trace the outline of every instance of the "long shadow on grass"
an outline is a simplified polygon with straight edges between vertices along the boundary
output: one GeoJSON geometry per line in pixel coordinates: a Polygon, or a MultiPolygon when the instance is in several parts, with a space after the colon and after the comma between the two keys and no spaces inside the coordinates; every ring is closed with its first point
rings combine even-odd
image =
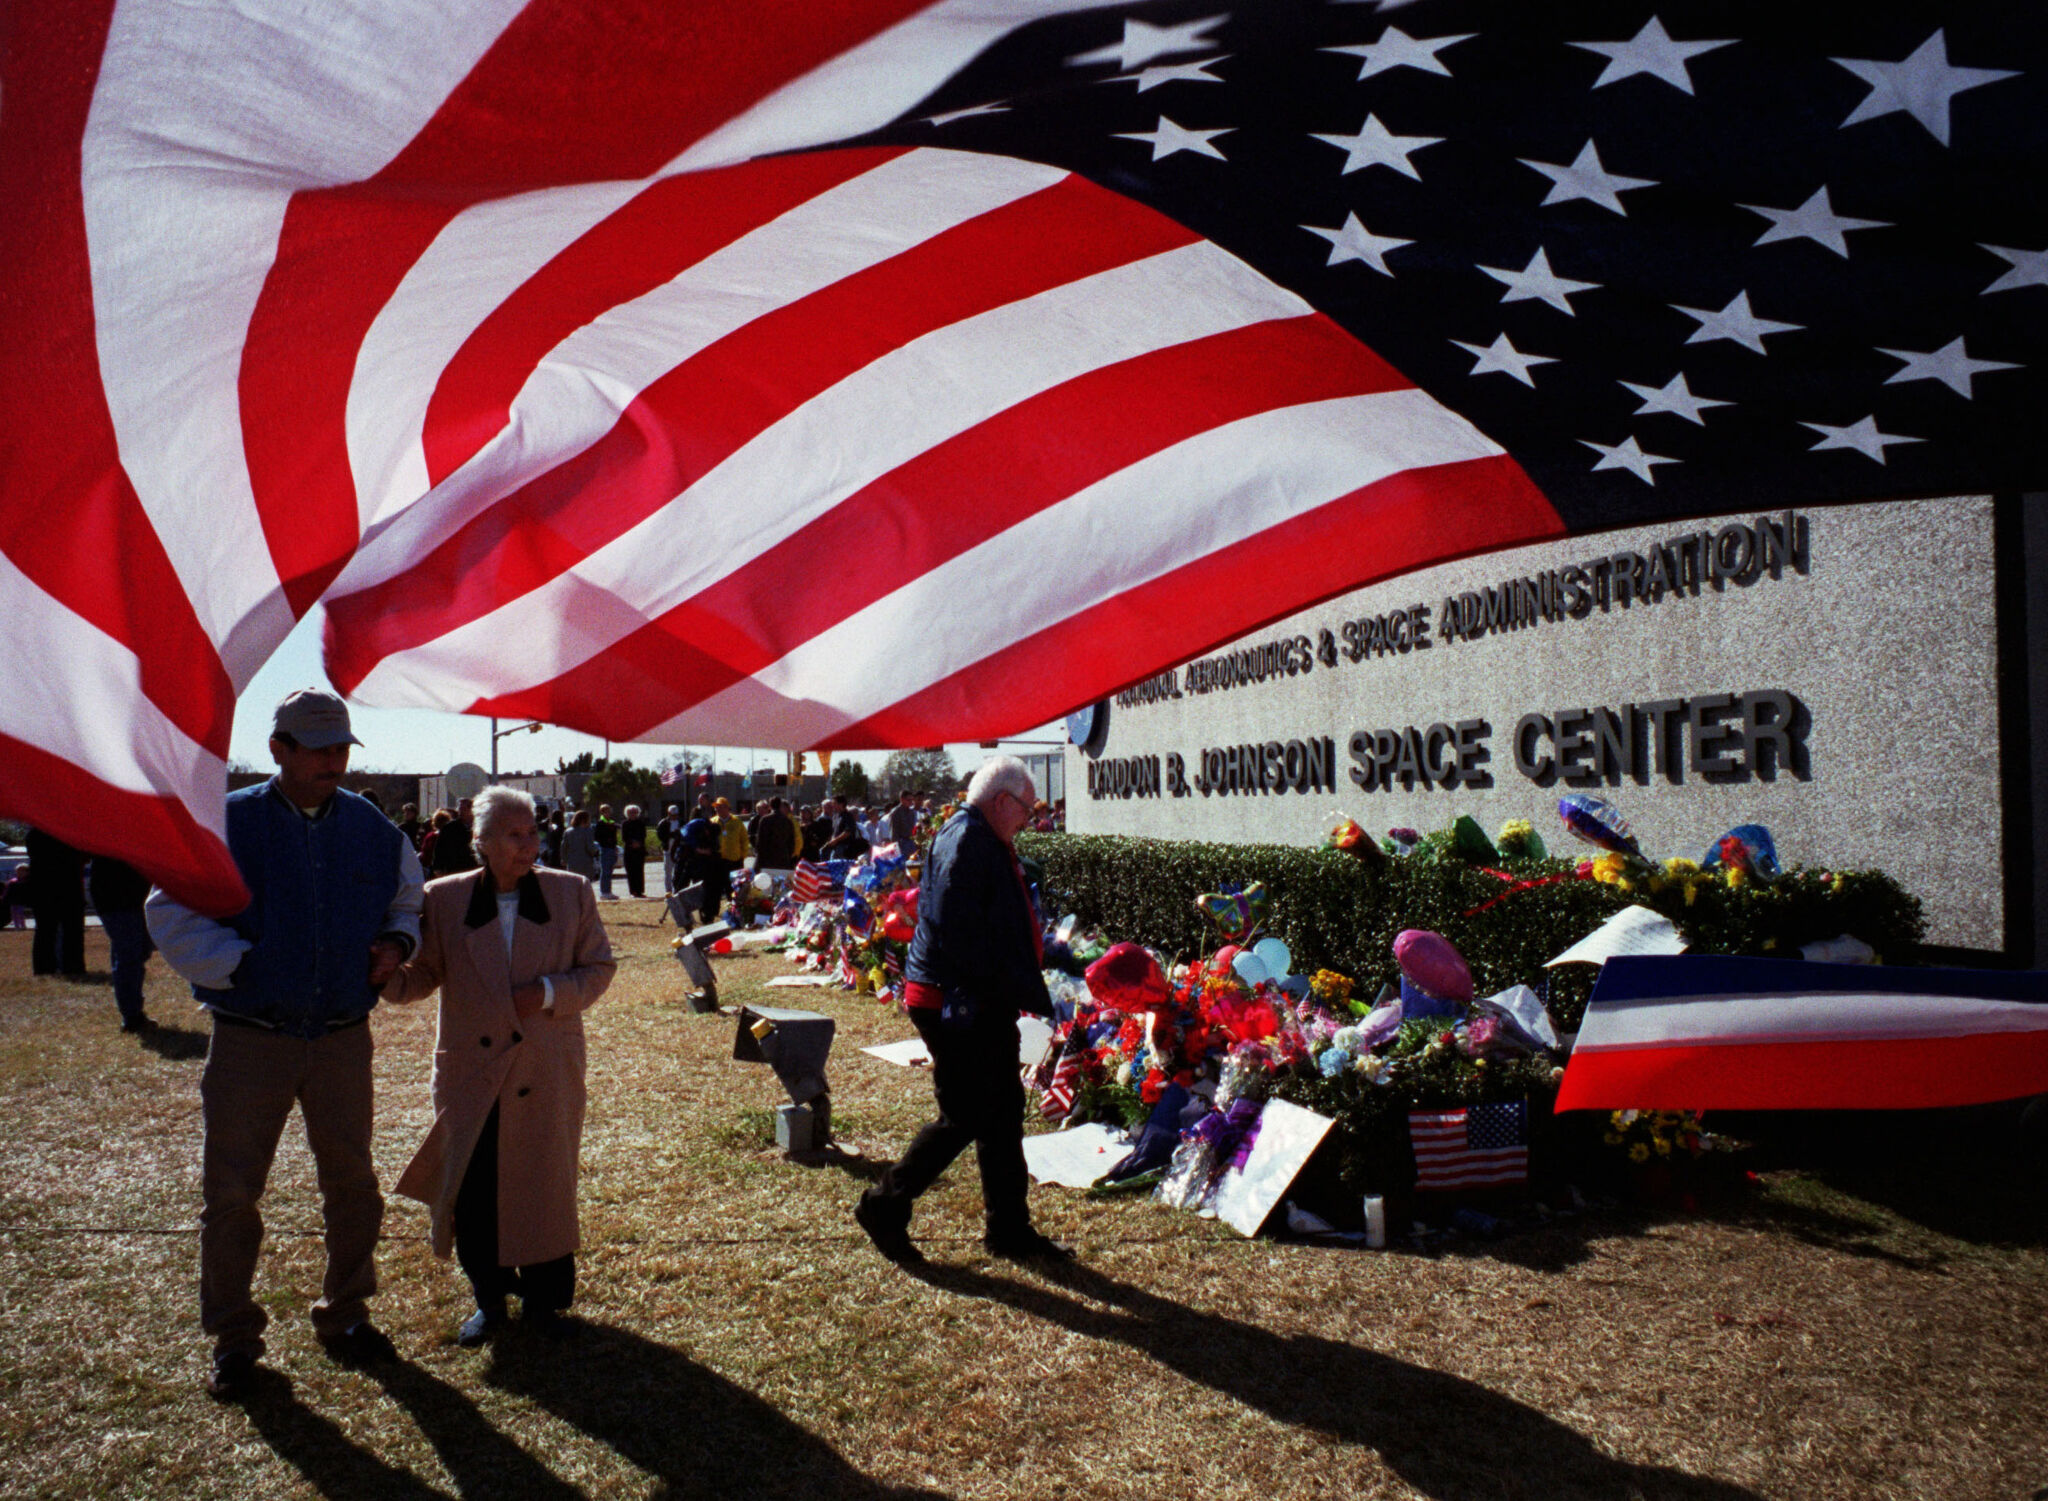
{"type": "Polygon", "coordinates": [[[927,1264],[912,1273],[931,1285],[960,1295],[988,1298],[1091,1339],[1120,1342],[1162,1365],[1288,1424],[1373,1450],[1410,1485],[1439,1501],[1491,1501],[1517,1496],[1612,1501],[1680,1498],[1684,1501],[1756,1501],[1754,1493],[1730,1484],[1657,1467],[1630,1464],[1601,1454],[1585,1436],[1538,1411],[1478,1384],[1364,1348],[1314,1336],[1284,1336],[1165,1300],[1081,1266],[1049,1267],[1045,1274],[1065,1290],[1043,1288],[961,1267],[927,1264]]]}
{"type": "Polygon", "coordinates": [[[937,1493],[889,1488],[852,1467],[830,1446],[759,1398],[673,1349],[616,1327],[576,1320],[563,1338],[530,1339],[514,1336],[494,1345],[487,1380],[525,1398],[618,1452],[624,1459],[663,1482],[657,1497],[813,1501],[822,1497],[931,1498],[937,1493]]]}
{"type": "Polygon", "coordinates": [[[581,1500],[585,1492],[563,1480],[487,1420],[465,1394],[413,1364],[400,1362],[371,1368],[369,1372],[395,1402],[407,1411],[456,1481],[459,1493],[465,1497],[534,1497],[560,1501],[581,1500]]]}
{"type": "Polygon", "coordinates": [[[194,1061],[203,1059],[208,1049],[210,1037],[209,1033],[177,1026],[158,1024],[138,1034],[138,1041],[143,1048],[169,1061],[194,1061]]]}
{"type": "Polygon", "coordinates": [[[298,1401],[288,1378],[273,1370],[259,1366],[243,1405],[253,1425],[279,1456],[295,1467],[324,1498],[340,1501],[450,1501],[445,1493],[361,1448],[338,1425],[298,1401]]]}

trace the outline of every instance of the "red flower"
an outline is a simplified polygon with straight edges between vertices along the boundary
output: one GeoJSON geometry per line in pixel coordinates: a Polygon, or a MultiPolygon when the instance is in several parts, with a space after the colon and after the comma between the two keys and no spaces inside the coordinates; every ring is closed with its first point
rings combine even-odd
{"type": "Polygon", "coordinates": [[[1159,1070],[1153,1069],[1147,1075],[1140,1085],[1139,1093],[1142,1101],[1148,1105],[1156,1104],[1163,1094],[1166,1082],[1165,1077],[1159,1070]]]}

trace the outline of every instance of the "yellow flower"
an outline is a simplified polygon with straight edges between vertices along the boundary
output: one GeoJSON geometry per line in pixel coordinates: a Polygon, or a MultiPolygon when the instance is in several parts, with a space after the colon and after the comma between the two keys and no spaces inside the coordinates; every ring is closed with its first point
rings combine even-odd
{"type": "Polygon", "coordinates": [[[1696,861],[1682,857],[1673,857],[1664,862],[1664,870],[1673,877],[1691,876],[1699,873],[1700,868],[1696,861]]]}
{"type": "Polygon", "coordinates": [[[1698,883],[1689,880],[1684,887],[1684,901],[1687,906],[1694,906],[1698,893],[1698,883]]]}
{"type": "Polygon", "coordinates": [[[1593,860],[1592,871],[1593,877],[1600,882],[1611,884],[1620,884],[1627,866],[1626,857],[1617,852],[1607,852],[1593,860]]]}
{"type": "Polygon", "coordinates": [[[1738,866],[1730,865],[1725,868],[1724,879],[1729,889],[1739,889],[1745,885],[1748,879],[1747,872],[1738,866]]]}
{"type": "Polygon", "coordinates": [[[1630,1147],[1628,1155],[1631,1161],[1638,1164],[1647,1162],[1650,1156],[1650,1149],[1646,1144],[1639,1142],[1630,1147]]]}
{"type": "Polygon", "coordinates": [[[1327,1002],[1338,1003],[1348,1000],[1354,989],[1354,981],[1340,973],[1321,968],[1311,979],[1310,986],[1313,993],[1327,1002]]]}
{"type": "Polygon", "coordinates": [[[1606,1144],[1613,1145],[1621,1145],[1625,1138],[1619,1133],[1610,1131],[1604,1134],[1604,1140],[1606,1144]]]}
{"type": "Polygon", "coordinates": [[[1668,1156],[1671,1151],[1671,1144],[1669,1140],[1660,1136],[1654,1140],[1654,1149],[1659,1156],[1668,1156]]]}

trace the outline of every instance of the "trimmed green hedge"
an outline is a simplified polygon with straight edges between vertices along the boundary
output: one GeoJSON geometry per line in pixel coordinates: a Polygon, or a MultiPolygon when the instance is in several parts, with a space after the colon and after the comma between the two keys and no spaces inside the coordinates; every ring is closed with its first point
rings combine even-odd
{"type": "MultiPolygon", "coordinates": [[[[1334,850],[1264,845],[1231,845],[1086,835],[1022,835],[1019,852],[1041,868],[1050,916],[1072,913],[1113,940],[1136,940],[1183,961],[1213,950],[1220,940],[1193,900],[1226,884],[1265,883],[1271,902],[1266,928],[1288,942],[1298,974],[1328,967],[1355,979],[1364,998],[1397,977],[1391,946],[1400,930],[1418,928],[1440,932],[1465,955],[1481,995],[1550,977],[1550,1008],[1560,1027],[1576,1028],[1597,971],[1579,964],[1547,972],[1542,965],[1626,905],[1639,902],[1671,917],[1695,951],[1793,957],[1802,945],[1847,933],[1871,945],[1886,962],[1912,962],[1925,932],[1920,902],[1883,873],[1790,871],[1774,885],[1730,888],[1718,880],[1657,878],[1654,889],[1629,890],[1589,879],[1569,879],[1511,892],[1509,884],[1447,852],[1449,833],[1431,834],[1414,854],[1376,867],[1334,850]]],[[[1521,880],[1572,873],[1577,860],[1507,860],[1500,866],[1521,880]]]]}

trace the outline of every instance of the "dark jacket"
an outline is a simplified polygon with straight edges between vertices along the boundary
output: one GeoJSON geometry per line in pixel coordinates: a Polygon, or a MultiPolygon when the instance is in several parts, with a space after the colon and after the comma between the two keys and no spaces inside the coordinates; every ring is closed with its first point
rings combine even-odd
{"type": "Polygon", "coordinates": [[[140,913],[151,889],[149,879],[127,863],[110,856],[94,854],[91,860],[87,885],[95,911],[103,914],[110,911],[132,911],[140,913]]]}
{"type": "Polygon", "coordinates": [[[84,910],[84,854],[76,848],[41,829],[30,828],[24,844],[28,860],[27,902],[33,906],[84,910]]]}
{"type": "Polygon", "coordinates": [[[367,981],[369,944],[391,930],[386,916],[398,893],[401,833],[369,803],[351,792],[337,791],[327,815],[310,821],[271,790],[274,781],[230,793],[226,803],[228,844],[253,898],[227,925],[252,944],[225,989],[194,988],[201,1001],[215,1009],[258,1018],[293,1036],[319,1036],[331,1023],[367,1014],[380,998],[367,981]]]}
{"type": "Polygon", "coordinates": [[[795,819],[790,815],[770,812],[760,820],[760,831],[754,838],[758,869],[781,870],[792,868],[797,858],[800,838],[795,819]]]}
{"type": "Polygon", "coordinates": [[[1035,918],[1013,855],[976,808],[970,807],[955,815],[935,838],[919,890],[918,922],[906,962],[907,979],[963,995],[976,1005],[992,1005],[1050,1016],[1052,1007],[1040,970],[1035,918]]]}
{"type": "Polygon", "coordinates": [[[433,850],[430,865],[434,875],[457,873],[480,867],[473,846],[473,829],[470,822],[457,816],[439,830],[433,850]]]}

